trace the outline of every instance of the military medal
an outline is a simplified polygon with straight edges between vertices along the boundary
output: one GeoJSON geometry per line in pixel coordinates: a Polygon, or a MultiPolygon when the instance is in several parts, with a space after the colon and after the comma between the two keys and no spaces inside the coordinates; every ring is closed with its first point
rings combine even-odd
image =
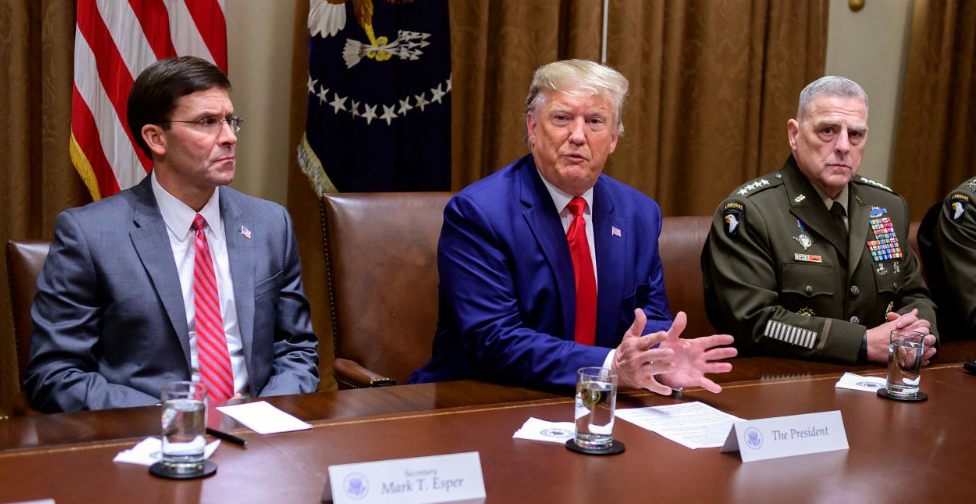
{"type": "Polygon", "coordinates": [[[895,261],[893,264],[893,272],[896,274],[900,274],[900,266],[898,261],[895,261]]]}
{"type": "MultiPolygon", "coordinates": [[[[876,207],[872,207],[869,216],[869,224],[873,232],[873,239],[866,242],[874,262],[879,262],[889,260],[896,260],[903,257],[903,253],[892,223],[885,208],[876,207]]],[[[887,273],[886,269],[882,272],[883,268],[879,268],[878,272],[883,275],[887,273]]]]}
{"type": "Polygon", "coordinates": [[[808,250],[814,243],[812,238],[806,231],[802,221],[798,219],[797,221],[800,232],[798,236],[792,238],[795,240],[803,247],[804,251],[808,250]]]}
{"type": "Polygon", "coordinates": [[[878,264],[877,273],[882,276],[885,276],[888,272],[888,271],[885,267],[883,262],[878,264]]]}

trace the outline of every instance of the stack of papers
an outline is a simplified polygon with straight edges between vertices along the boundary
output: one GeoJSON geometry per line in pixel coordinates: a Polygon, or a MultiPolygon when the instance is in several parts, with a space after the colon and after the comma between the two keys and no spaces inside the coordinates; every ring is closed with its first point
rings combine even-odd
{"type": "Polygon", "coordinates": [[[734,423],[743,419],[725,413],[700,402],[691,402],[672,405],[640,408],[622,409],[616,411],[616,416],[640,427],[657,433],[668,439],[692,449],[722,447],[734,423]]]}
{"type": "Polygon", "coordinates": [[[260,434],[267,434],[312,429],[311,425],[263,401],[238,405],[218,407],[217,409],[260,434]]]}

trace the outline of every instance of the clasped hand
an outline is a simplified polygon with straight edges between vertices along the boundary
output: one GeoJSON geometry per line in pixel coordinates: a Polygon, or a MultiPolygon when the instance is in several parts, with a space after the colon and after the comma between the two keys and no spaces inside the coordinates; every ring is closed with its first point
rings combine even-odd
{"type": "Polygon", "coordinates": [[[704,374],[729,372],[732,368],[731,363],[717,361],[738,355],[735,348],[725,346],[733,343],[733,337],[725,334],[682,340],[680,336],[688,321],[684,312],[678,312],[670,329],[666,332],[661,331],[643,336],[641,334],[646,324],[646,316],[642,309],[635,309],[635,321],[625,334],[614,355],[612,367],[618,375],[619,386],[643,388],[662,395],[669,395],[674,387],[701,387],[714,393],[720,393],[722,388],[704,374]],[[661,344],[656,348],[652,348],[655,344],[661,344]]]}

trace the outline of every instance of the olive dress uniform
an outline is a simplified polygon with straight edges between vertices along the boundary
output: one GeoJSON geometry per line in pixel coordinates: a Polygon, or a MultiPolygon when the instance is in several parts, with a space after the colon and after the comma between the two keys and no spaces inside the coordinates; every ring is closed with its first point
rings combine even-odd
{"type": "Polygon", "coordinates": [[[948,195],[945,200],[934,205],[925,216],[919,230],[918,237],[919,247],[933,299],[937,303],[938,327],[941,337],[946,341],[973,338],[976,334],[976,208],[971,208],[976,195],[976,177],[962,184],[948,195]]]}
{"type": "Polygon", "coordinates": [[[886,312],[905,313],[918,307],[918,316],[935,325],[934,307],[920,273],[919,262],[909,245],[909,217],[905,200],[888,188],[858,175],[848,186],[848,228],[827,209],[811,182],[801,173],[792,155],[780,170],[749,182],[732,193],[718,208],[701,257],[709,321],[721,332],[732,334],[741,354],[762,354],[851,363],[859,361],[866,330],[886,322],[886,312]]]}

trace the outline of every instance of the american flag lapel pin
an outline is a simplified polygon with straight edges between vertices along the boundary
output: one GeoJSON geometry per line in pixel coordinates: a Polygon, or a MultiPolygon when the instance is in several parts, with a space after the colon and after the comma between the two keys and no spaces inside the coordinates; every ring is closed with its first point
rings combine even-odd
{"type": "Polygon", "coordinates": [[[612,236],[617,237],[621,237],[622,235],[621,230],[618,228],[614,226],[611,227],[611,232],[612,236]]]}
{"type": "Polygon", "coordinates": [[[241,226],[241,230],[240,232],[245,238],[250,239],[251,239],[251,231],[244,226],[241,226]]]}

